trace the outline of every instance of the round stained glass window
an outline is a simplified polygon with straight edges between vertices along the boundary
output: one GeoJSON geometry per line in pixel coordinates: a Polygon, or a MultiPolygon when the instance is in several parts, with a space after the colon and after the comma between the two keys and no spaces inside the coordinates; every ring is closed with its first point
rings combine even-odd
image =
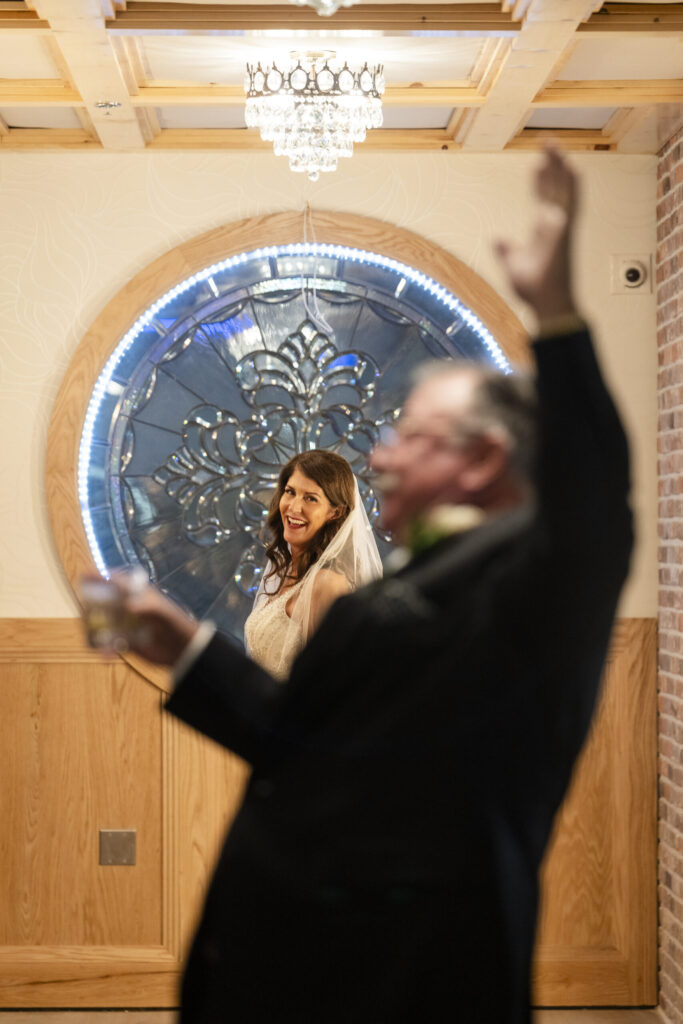
{"type": "Polygon", "coordinates": [[[499,345],[471,310],[428,276],[394,259],[346,246],[307,243],[262,248],[234,256],[201,270],[158,299],[120,340],[98,379],[89,402],[79,452],[79,498],[84,525],[95,563],[103,574],[140,564],[163,591],[200,617],[211,617],[222,631],[239,638],[265,561],[261,532],[280,467],[296,452],[318,447],[336,451],[351,462],[382,553],[390,551],[390,537],[381,530],[368,457],[383,425],[394,422],[409,389],[411,370],[424,360],[462,358],[490,363],[505,371],[510,368],[499,345]]]}

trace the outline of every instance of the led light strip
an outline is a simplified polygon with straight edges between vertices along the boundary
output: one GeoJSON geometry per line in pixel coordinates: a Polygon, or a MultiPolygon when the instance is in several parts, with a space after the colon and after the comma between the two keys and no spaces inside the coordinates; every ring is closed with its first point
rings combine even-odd
{"type": "Polygon", "coordinates": [[[362,250],[339,245],[306,242],[280,246],[264,247],[227,258],[196,273],[161,296],[136,322],[119,343],[105,365],[94,387],[85,417],[79,450],[78,467],[78,494],[85,531],[97,569],[104,577],[109,578],[109,571],[106,566],[96,537],[89,505],[88,480],[94,425],[117,365],[139,335],[167,303],[199,283],[207,281],[216,274],[253,260],[290,255],[299,256],[329,257],[377,266],[390,270],[402,276],[436,298],[445,306],[459,315],[481,340],[495,365],[504,373],[511,373],[510,364],[495,339],[471,310],[446,289],[428,276],[392,258],[362,250]]]}

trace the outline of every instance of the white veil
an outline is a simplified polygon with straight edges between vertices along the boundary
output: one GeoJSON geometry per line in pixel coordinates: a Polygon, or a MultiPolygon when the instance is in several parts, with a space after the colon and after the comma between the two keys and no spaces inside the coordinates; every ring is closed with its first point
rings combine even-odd
{"type": "MultiPolygon", "coordinates": [[[[343,575],[352,591],[382,576],[382,564],[369,520],[362,502],[357,481],[354,476],[354,505],[341,527],[313,565],[308,570],[302,580],[291,589],[292,598],[296,594],[296,600],[290,616],[282,651],[282,665],[287,661],[289,652],[296,647],[300,649],[308,639],[311,625],[311,610],[313,594],[321,572],[333,572],[343,575]]],[[[278,589],[280,581],[276,574],[267,578],[273,564],[268,560],[254,602],[254,610],[274,595],[278,589]]]]}

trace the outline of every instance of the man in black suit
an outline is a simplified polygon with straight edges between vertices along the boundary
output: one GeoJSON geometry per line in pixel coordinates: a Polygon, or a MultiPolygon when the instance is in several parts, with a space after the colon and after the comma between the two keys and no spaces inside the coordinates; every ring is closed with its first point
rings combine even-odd
{"type": "Polygon", "coordinates": [[[297,660],[288,683],[280,685],[230,644],[193,622],[152,590],[129,602],[148,628],[139,652],[164,664],[181,663],[168,710],[251,762],[253,771],[244,802],[226,839],[187,966],[183,990],[183,1021],[217,1024],[227,1021],[305,1024],[394,1024],[455,1020],[470,1024],[521,1024],[529,1021],[529,977],[538,899],[537,874],[553,821],[589,725],[631,545],[627,451],[624,435],[596,363],[587,329],[575,312],[568,266],[576,181],[563,158],[549,151],[536,179],[538,210],[530,242],[498,248],[512,286],[535,312],[539,440],[534,499],[528,475],[528,416],[508,386],[485,378],[476,367],[449,368],[420,382],[407,401],[394,443],[375,451],[386,524],[420,551],[395,574],[338,601],[297,660]]]}

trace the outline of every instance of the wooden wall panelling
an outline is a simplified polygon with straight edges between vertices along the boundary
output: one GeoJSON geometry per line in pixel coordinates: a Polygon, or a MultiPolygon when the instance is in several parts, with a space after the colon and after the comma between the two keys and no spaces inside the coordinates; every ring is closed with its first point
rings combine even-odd
{"type": "Polygon", "coordinates": [[[166,714],[165,719],[177,733],[175,802],[180,840],[176,840],[179,852],[177,880],[170,876],[168,884],[177,888],[180,926],[179,956],[184,960],[188,945],[193,936],[206,891],[226,832],[240,805],[249,767],[241,760],[166,714]]]}
{"type": "Polygon", "coordinates": [[[225,828],[239,801],[247,768],[238,760],[162,713],[164,694],[119,659],[107,662],[83,646],[80,623],[73,620],[0,620],[0,747],[5,752],[0,795],[0,1007],[177,1006],[177,987],[182,959],[225,828]],[[137,865],[108,867],[98,865],[98,833],[101,828],[136,828],[137,865]]]}
{"type": "Polygon", "coordinates": [[[616,625],[599,708],[589,740],[577,766],[570,792],[557,818],[554,838],[544,864],[542,905],[537,942],[534,1003],[541,1006],[633,1006],[657,1003],[656,803],[656,622],[650,619],[625,619],[616,625]]]}
{"type": "MultiPolygon", "coordinates": [[[[83,646],[79,624],[73,620],[0,620],[0,742],[6,755],[0,788],[0,1007],[177,1006],[177,980],[224,832],[240,802],[247,766],[161,711],[164,694],[122,662],[105,662],[83,646]],[[135,868],[97,866],[97,830],[102,827],[138,828],[138,862],[135,868]]],[[[539,1005],[641,1005],[656,1002],[656,934],[655,625],[653,620],[622,620],[616,629],[600,710],[567,800],[558,817],[555,839],[544,868],[544,896],[535,966],[535,1002],[539,1005]]]]}

